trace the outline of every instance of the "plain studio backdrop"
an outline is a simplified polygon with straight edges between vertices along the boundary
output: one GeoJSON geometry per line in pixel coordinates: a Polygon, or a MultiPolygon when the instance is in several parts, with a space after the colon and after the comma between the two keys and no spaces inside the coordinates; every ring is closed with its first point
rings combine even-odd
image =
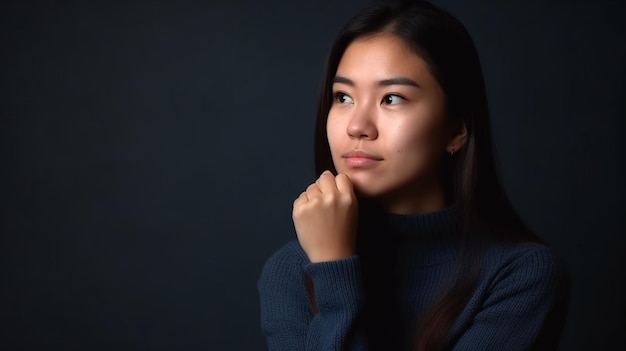
{"type": "MultiPolygon", "coordinates": [[[[265,259],[281,245],[295,238],[291,217],[292,200],[313,180],[312,147],[316,100],[323,64],[335,33],[365,1],[242,1],[52,2],[13,1],[0,3],[0,89],[2,164],[0,194],[2,207],[0,246],[0,350],[256,350],[266,348],[260,329],[256,282],[265,259]]],[[[573,283],[568,319],[561,350],[599,350],[622,344],[626,322],[624,251],[626,193],[622,174],[626,81],[624,1],[490,1],[443,0],[434,2],[458,16],[472,34],[480,54],[487,85],[501,172],[510,198],[530,227],[554,246],[571,272],[573,283]]]]}

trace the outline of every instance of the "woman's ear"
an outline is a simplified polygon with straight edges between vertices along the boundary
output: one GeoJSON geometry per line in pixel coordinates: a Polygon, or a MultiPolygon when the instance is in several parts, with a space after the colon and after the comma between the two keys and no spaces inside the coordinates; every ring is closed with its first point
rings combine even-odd
{"type": "Polygon", "coordinates": [[[451,136],[447,143],[446,150],[447,152],[452,154],[456,152],[462,148],[465,144],[467,140],[467,129],[464,121],[459,121],[461,122],[455,124],[452,130],[451,136]]]}

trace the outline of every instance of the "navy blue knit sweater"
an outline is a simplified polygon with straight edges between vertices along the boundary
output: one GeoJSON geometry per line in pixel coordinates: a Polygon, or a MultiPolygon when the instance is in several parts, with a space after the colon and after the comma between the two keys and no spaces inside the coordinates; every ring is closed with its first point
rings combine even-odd
{"type": "MultiPolygon", "coordinates": [[[[410,350],[416,338],[418,318],[439,295],[448,278],[453,274],[460,240],[460,216],[456,205],[438,211],[420,215],[399,215],[360,211],[357,255],[339,260],[312,264],[297,241],[290,242],[272,256],[265,265],[258,283],[261,307],[261,325],[270,350],[410,350]],[[307,275],[312,282],[317,313],[312,313],[307,288],[307,275]]],[[[493,243],[488,246],[483,263],[481,277],[472,296],[447,335],[455,350],[521,350],[554,348],[556,343],[543,344],[542,332],[558,298],[557,294],[561,273],[553,251],[546,246],[536,243],[493,243]]]]}

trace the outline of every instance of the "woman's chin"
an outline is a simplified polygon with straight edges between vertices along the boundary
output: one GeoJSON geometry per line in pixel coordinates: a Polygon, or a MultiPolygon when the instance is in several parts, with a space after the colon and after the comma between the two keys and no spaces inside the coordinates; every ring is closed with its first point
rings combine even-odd
{"type": "Polygon", "coordinates": [[[352,182],[354,189],[355,193],[361,197],[369,198],[378,196],[380,191],[374,186],[372,180],[364,179],[361,177],[352,177],[348,176],[352,182]]]}
{"type": "Polygon", "coordinates": [[[367,197],[374,197],[379,196],[382,190],[381,187],[382,183],[381,182],[382,178],[380,174],[376,174],[370,171],[357,170],[351,169],[337,169],[338,173],[342,173],[348,176],[353,185],[356,194],[360,196],[367,197]]]}

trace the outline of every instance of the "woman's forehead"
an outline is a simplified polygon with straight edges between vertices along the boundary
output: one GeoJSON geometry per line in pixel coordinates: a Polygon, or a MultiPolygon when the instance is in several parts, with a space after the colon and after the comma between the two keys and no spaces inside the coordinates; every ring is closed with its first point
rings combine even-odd
{"type": "Polygon", "coordinates": [[[344,82],[348,80],[356,85],[378,85],[382,82],[397,79],[411,80],[418,83],[417,85],[427,84],[434,80],[429,71],[427,63],[409,47],[402,39],[390,34],[381,34],[374,36],[370,36],[354,40],[346,49],[339,63],[336,73],[336,77],[344,78],[338,80],[344,82]]]}

